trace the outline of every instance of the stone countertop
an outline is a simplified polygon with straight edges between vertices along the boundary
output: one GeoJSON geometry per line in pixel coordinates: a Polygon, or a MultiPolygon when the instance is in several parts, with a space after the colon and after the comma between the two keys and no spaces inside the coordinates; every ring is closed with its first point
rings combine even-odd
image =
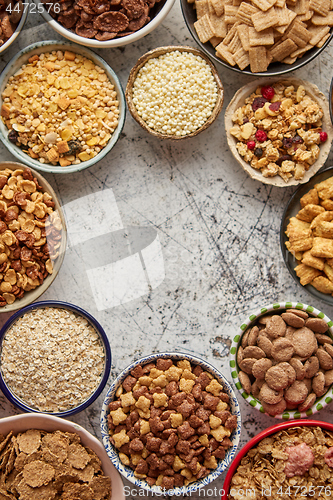
{"type": "MultiPolygon", "coordinates": [[[[229,381],[228,353],[232,337],[244,318],[260,306],[282,300],[299,301],[313,305],[333,318],[333,308],[314,299],[294,283],[284,264],[279,244],[279,229],[284,208],[295,188],[278,188],[265,185],[251,179],[234,159],[228,149],[224,127],[224,110],[235,92],[255,77],[239,74],[219,65],[218,70],[225,89],[224,107],[215,124],[194,139],[179,142],[161,141],[147,134],[128,114],[120,139],[112,151],[94,167],[75,174],[45,176],[56,191],[65,210],[68,224],[69,244],[62,267],[57,278],[41,299],[66,300],[86,309],[98,319],[108,334],[112,351],[112,370],[109,383],[132,361],[150,353],[175,350],[199,355],[222,371],[229,381]],[[132,280],[132,272],[122,281],[123,269],[115,264],[105,282],[98,281],[94,268],[105,265],[105,257],[112,246],[111,264],[125,258],[124,248],[117,250],[117,244],[127,235],[130,241],[128,255],[135,255],[147,267],[132,280]],[[83,242],[98,236],[99,248],[83,242]],[[118,290],[121,281],[121,297],[118,290]]],[[[116,71],[124,88],[131,68],[143,53],[161,45],[184,45],[196,46],[183,20],[180,6],[177,1],[166,19],[154,32],[135,43],[121,48],[96,50],[116,71]]],[[[38,40],[61,39],[44,21],[40,15],[30,13],[24,30],[0,61],[1,70],[17,51],[38,40]]],[[[327,97],[332,75],[333,45],[330,46],[314,61],[291,75],[316,83],[327,97]]],[[[239,397],[242,414],[241,446],[263,429],[278,422],[251,408],[239,397]]],[[[99,416],[105,390],[101,397],[88,409],[72,418],[100,439],[99,416]]],[[[205,489],[205,496],[219,500],[224,475],[205,489]]],[[[0,416],[17,415],[17,411],[1,394],[0,399],[0,416]]],[[[333,411],[332,407],[319,413],[317,419],[332,421],[333,411]]],[[[15,160],[4,146],[0,145],[1,160],[15,160]]],[[[130,494],[126,497],[132,500],[140,493],[124,480],[130,494]]],[[[203,492],[190,495],[194,499],[203,498],[203,492]]],[[[1,314],[1,326],[10,315],[1,314]]],[[[128,266],[136,266],[132,258],[128,266]]],[[[331,153],[326,165],[331,165],[331,153]]]]}

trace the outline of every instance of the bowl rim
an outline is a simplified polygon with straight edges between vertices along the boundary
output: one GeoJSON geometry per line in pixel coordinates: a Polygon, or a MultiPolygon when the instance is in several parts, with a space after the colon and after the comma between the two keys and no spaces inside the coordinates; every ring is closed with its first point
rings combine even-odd
{"type": "Polygon", "coordinates": [[[333,125],[333,91],[333,77],[330,84],[329,95],[329,101],[328,99],[330,114],[332,125],[333,125]]]}
{"type": "Polygon", "coordinates": [[[107,336],[101,324],[88,312],[82,308],[68,302],[52,300],[47,300],[31,304],[21,309],[12,315],[6,322],[0,330],[0,357],[1,359],[2,342],[9,328],[21,317],[25,314],[36,309],[51,308],[59,308],[66,309],[80,316],[83,316],[94,328],[97,332],[103,345],[105,354],[105,363],[104,372],[96,391],[93,392],[89,398],[79,405],[74,408],[60,412],[44,412],[29,406],[16,396],[8,387],[3,377],[0,363],[0,388],[10,402],[22,410],[36,414],[53,416],[58,417],[67,417],[82,411],[92,404],[102,392],[107,382],[111,368],[111,347],[107,336]]]}
{"type": "MultiPolygon", "coordinates": [[[[71,31],[63,26],[57,21],[44,9],[41,14],[44,19],[56,32],[75,43],[86,47],[99,48],[101,49],[106,48],[114,48],[127,45],[142,38],[153,31],[158,25],[162,23],[170,11],[176,0],[165,0],[165,2],[156,16],[147,24],[134,33],[130,35],[106,41],[99,41],[95,39],[88,39],[71,32],[71,31]]],[[[42,0],[32,0],[37,4],[43,4],[42,0]]]]}
{"type": "Polygon", "coordinates": [[[106,395],[102,406],[100,422],[101,428],[102,440],[108,455],[113,464],[122,475],[129,481],[143,489],[160,495],[163,490],[159,487],[155,486],[149,486],[145,481],[135,478],[132,470],[122,464],[119,458],[118,453],[111,444],[109,438],[107,419],[108,409],[108,405],[113,399],[116,391],[119,386],[127,376],[136,366],[146,364],[157,359],[171,358],[175,360],[186,360],[203,367],[215,376],[229,396],[232,409],[232,414],[237,416],[237,427],[232,434],[233,445],[228,451],[225,458],[220,461],[220,465],[204,478],[200,480],[183,487],[176,487],[171,490],[167,490],[169,496],[176,495],[178,496],[189,492],[193,492],[208,484],[215,479],[227,468],[234,458],[239,442],[241,430],[241,414],[238,402],[234,391],[231,385],[220,371],[208,362],[193,354],[172,351],[152,354],[143,357],[130,364],[123,370],[120,373],[109,388],[106,395]]]}
{"type": "Polygon", "coordinates": [[[314,307],[300,302],[283,301],[270,304],[257,309],[245,318],[238,330],[236,334],[233,338],[230,350],[231,360],[230,358],[229,366],[234,384],[243,398],[254,408],[258,411],[271,417],[289,421],[293,419],[296,421],[303,418],[314,415],[329,404],[333,398],[333,385],[329,386],[325,394],[317,399],[312,407],[305,412],[300,412],[296,410],[287,410],[281,414],[274,416],[266,414],[260,402],[251,394],[246,393],[238,377],[239,369],[237,363],[237,353],[241,338],[244,333],[248,328],[252,324],[260,317],[270,312],[292,309],[304,310],[314,317],[318,317],[324,320],[328,325],[329,336],[333,339],[333,322],[325,314],[314,307]]]}
{"type": "Polygon", "coordinates": [[[20,33],[26,21],[28,15],[29,9],[30,8],[25,8],[27,9],[24,9],[20,20],[13,34],[0,48],[0,54],[1,54],[6,51],[9,46],[13,43],[20,33]]]}
{"type": "MultiPolygon", "coordinates": [[[[56,278],[61,267],[65,256],[67,241],[67,228],[64,213],[58,197],[51,185],[41,173],[33,168],[23,164],[13,161],[0,162],[0,169],[4,168],[8,168],[14,171],[17,169],[25,169],[29,168],[33,174],[41,184],[45,185],[45,189],[43,186],[43,191],[47,191],[58,206],[55,207],[62,223],[62,238],[59,255],[55,261],[58,268],[57,272],[54,272],[44,280],[43,284],[31,291],[34,295],[34,298],[30,300],[30,303],[38,299],[51,285],[56,278]],[[47,279],[48,283],[44,290],[43,286],[47,279]]],[[[22,299],[18,299],[13,302],[13,304],[8,304],[0,309],[0,314],[15,311],[23,307],[20,303],[22,299]]],[[[30,292],[30,291],[25,294],[26,298],[30,292]]]]}
{"type": "Polygon", "coordinates": [[[193,47],[182,45],[176,45],[174,46],[165,46],[157,47],[147,52],[140,57],[132,68],[129,75],[126,86],[125,93],[126,102],[131,115],[141,127],[155,137],[164,140],[179,140],[188,139],[196,136],[201,132],[205,130],[215,121],[222,109],[224,100],[224,90],[222,82],[216,69],[213,63],[203,51],[193,47]],[[164,54],[175,51],[191,53],[202,58],[208,65],[211,71],[217,86],[217,97],[216,102],[211,114],[203,125],[198,129],[184,136],[175,136],[168,134],[163,134],[149,127],[145,121],[140,117],[134,104],[132,98],[132,91],[134,82],[139,71],[148,60],[156,58],[164,54]]]}
{"type": "Polygon", "coordinates": [[[330,36],[320,48],[316,47],[316,49],[307,59],[302,61],[303,57],[297,59],[294,63],[290,65],[283,63],[278,64],[284,64],[284,68],[280,71],[262,72],[254,73],[248,70],[242,70],[236,66],[232,66],[217,57],[214,53],[210,53],[207,47],[210,47],[209,41],[204,44],[200,41],[196,32],[193,28],[187,15],[185,12],[185,6],[189,3],[188,0],[180,0],[180,3],[183,17],[187,27],[196,43],[201,47],[209,57],[226,68],[241,74],[249,75],[253,77],[260,76],[266,77],[271,76],[280,76],[299,69],[309,63],[318,56],[320,55],[322,51],[326,48],[333,38],[333,31],[331,27],[330,32],[330,36]]]}
{"type": "Polygon", "coordinates": [[[2,417],[0,420],[0,426],[8,427],[8,432],[13,431],[14,435],[29,429],[37,429],[48,432],[59,430],[65,432],[72,432],[78,434],[83,445],[92,449],[97,455],[101,461],[104,474],[111,477],[113,493],[115,493],[117,500],[126,500],[124,487],[121,476],[109,459],[101,442],[95,436],[82,426],[75,422],[52,415],[40,413],[26,413],[2,417]],[[12,429],[16,426],[18,429],[12,429]]]}
{"type": "Polygon", "coordinates": [[[228,470],[224,481],[221,500],[227,500],[230,486],[231,480],[241,460],[246,454],[246,453],[263,439],[282,430],[300,426],[311,427],[316,427],[318,426],[327,430],[333,431],[333,424],[328,422],[309,419],[299,419],[301,420],[282,422],[273,425],[263,430],[243,446],[236,456],[228,470]]]}
{"type": "Polygon", "coordinates": [[[280,246],[283,259],[287,269],[298,287],[305,291],[314,298],[322,301],[329,305],[333,306],[333,300],[329,294],[324,294],[318,291],[310,284],[304,286],[300,284],[300,281],[290,264],[289,259],[293,260],[296,265],[296,260],[286,248],[285,243],[288,240],[285,234],[287,223],[287,214],[294,203],[299,203],[300,193],[305,190],[307,192],[312,188],[318,177],[329,172],[333,175],[333,166],[328,167],[323,167],[305,184],[301,184],[294,192],[291,196],[285,208],[282,216],[279,235],[280,237],[280,246]]]}
{"type": "MultiPolygon", "coordinates": [[[[9,141],[3,132],[3,130],[7,131],[5,124],[0,123],[0,139],[7,149],[18,159],[31,168],[42,172],[51,173],[59,173],[63,174],[79,172],[96,164],[106,156],[116,144],[124,127],[126,115],[126,103],[123,89],[119,79],[115,72],[104,59],[89,48],[66,40],[46,40],[44,41],[34,42],[16,53],[5,66],[0,75],[0,91],[3,86],[7,84],[9,77],[13,75],[12,67],[22,58],[21,66],[27,61],[31,52],[44,53],[53,50],[68,50],[91,59],[98,65],[104,69],[111,82],[115,87],[119,104],[119,112],[118,125],[106,146],[94,157],[77,165],[73,165],[66,167],[56,166],[49,164],[43,164],[24,153],[16,146],[9,141]]],[[[2,102],[1,93],[0,95],[0,105],[2,102]]]]}
{"type": "Polygon", "coordinates": [[[307,80],[301,79],[296,76],[291,76],[278,78],[269,76],[265,78],[253,80],[249,82],[237,90],[230,101],[225,111],[224,120],[224,124],[228,146],[233,157],[243,169],[251,178],[264,184],[282,188],[293,186],[298,186],[307,183],[324,165],[328,158],[333,140],[333,127],[329,115],[329,110],[328,101],[326,97],[317,85],[307,80]],[[229,132],[233,125],[232,116],[238,107],[243,106],[245,99],[251,95],[258,86],[263,86],[275,83],[280,83],[296,85],[303,85],[306,91],[321,107],[324,113],[323,120],[323,124],[328,135],[328,138],[326,142],[321,143],[319,157],[309,168],[305,173],[302,179],[297,180],[292,176],[286,183],[278,174],[273,177],[264,177],[261,172],[255,169],[241,157],[236,147],[237,139],[229,132]]]}

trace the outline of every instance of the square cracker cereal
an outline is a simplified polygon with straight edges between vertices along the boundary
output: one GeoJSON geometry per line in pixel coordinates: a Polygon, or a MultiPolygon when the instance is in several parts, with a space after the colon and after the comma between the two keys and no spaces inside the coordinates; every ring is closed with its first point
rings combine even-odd
{"type": "Polygon", "coordinates": [[[205,43],[211,39],[214,35],[214,30],[210,20],[208,14],[206,14],[194,23],[194,27],[201,42],[205,43]]]}
{"type": "Polygon", "coordinates": [[[296,216],[297,219],[307,222],[312,222],[313,219],[325,211],[324,208],[319,205],[313,204],[315,205],[309,204],[308,204],[298,212],[296,216]]]}
{"type": "Polygon", "coordinates": [[[219,57],[227,62],[232,66],[234,66],[236,63],[232,54],[224,44],[223,42],[216,46],[216,56],[219,57]]]}
{"type": "Polygon", "coordinates": [[[312,282],[316,277],[321,276],[322,273],[318,270],[308,266],[304,264],[298,264],[300,265],[296,266],[294,270],[295,270],[296,274],[300,279],[300,283],[304,286],[312,282]]]}
{"type": "Polygon", "coordinates": [[[275,44],[274,43],[274,35],[272,27],[259,33],[252,27],[249,27],[249,42],[250,46],[271,45],[275,44]]]}
{"type": "Polygon", "coordinates": [[[268,10],[269,11],[264,12],[260,11],[250,16],[253,23],[255,29],[259,32],[260,32],[274,26],[278,25],[278,20],[276,16],[275,8],[273,7],[268,10]]]}
{"type": "Polygon", "coordinates": [[[255,47],[250,47],[249,52],[249,56],[250,62],[251,72],[255,73],[264,72],[267,70],[268,62],[266,50],[267,49],[263,46],[257,46],[255,47]]]}
{"type": "Polygon", "coordinates": [[[248,52],[250,48],[249,37],[249,26],[245,24],[242,24],[237,27],[237,32],[242,45],[243,49],[248,52]]]}
{"type": "Polygon", "coordinates": [[[208,1],[209,0],[195,0],[196,13],[198,21],[201,17],[202,17],[210,12],[208,1]]]}
{"type": "Polygon", "coordinates": [[[227,33],[227,25],[222,17],[218,17],[214,12],[214,14],[210,13],[208,16],[213,30],[214,36],[223,39],[226,37],[227,33]]]}
{"type": "Polygon", "coordinates": [[[311,26],[307,29],[311,35],[311,40],[310,38],[309,42],[312,46],[316,46],[327,34],[329,34],[330,29],[329,26],[322,26],[324,27],[318,26],[311,26]]]}
{"type": "Polygon", "coordinates": [[[307,204],[319,204],[319,199],[317,189],[313,188],[300,199],[300,203],[303,209],[307,204]]]}
{"type": "Polygon", "coordinates": [[[220,17],[224,12],[224,4],[223,0],[210,0],[211,5],[212,5],[214,10],[216,14],[216,15],[220,17]]]}
{"type": "Polygon", "coordinates": [[[291,29],[288,30],[286,36],[294,42],[300,48],[307,46],[307,45],[310,40],[312,36],[311,34],[306,28],[303,23],[301,23],[297,20],[295,20],[292,25],[291,29]]]}
{"type": "Polygon", "coordinates": [[[331,36],[329,32],[328,34],[321,39],[316,45],[316,47],[321,48],[330,37],[331,36]]]}
{"type": "Polygon", "coordinates": [[[226,24],[230,24],[233,25],[237,22],[238,18],[237,20],[238,7],[230,5],[225,5],[224,13],[224,17],[226,24]]]}
{"type": "Polygon", "coordinates": [[[306,265],[312,267],[321,271],[323,271],[326,264],[324,259],[312,256],[310,250],[304,252],[301,263],[306,265]]]}
{"type": "Polygon", "coordinates": [[[331,7],[330,4],[330,0],[310,0],[309,6],[311,10],[323,16],[327,16],[329,12],[331,7]]]}
{"type": "Polygon", "coordinates": [[[317,276],[311,283],[312,287],[313,286],[319,291],[326,294],[332,294],[333,292],[333,283],[327,278],[323,276],[317,276]]]}
{"type": "Polygon", "coordinates": [[[333,26],[333,11],[331,11],[326,15],[328,16],[322,16],[318,14],[313,15],[311,19],[313,24],[319,26],[325,26],[330,25],[328,26],[333,26]]]}
{"type": "Polygon", "coordinates": [[[313,240],[313,245],[311,251],[311,255],[322,258],[333,258],[333,240],[330,240],[326,238],[318,237],[314,237],[313,240]]]}
{"type": "Polygon", "coordinates": [[[279,42],[272,47],[269,52],[274,61],[281,61],[287,57],[293,52],[297,49],[297,46],[292,40],[288,39],[281,42],[279,42]]]}
{"type": "Polygon", "coordinates": [[[213,36],[209,41],[212,45],[214,48],[223,41],[223,38],[213,36]]]}
{"type": "Polygon", "coordinates": [[[254,26],[251,18],[252,15],[257,13],[261,11],[252,5],[242,2],[242,3],[239,8],[237,14],[237,19],[242,22],[250,26],[254,26]]]}
{"type": "Polygon", "coordinates": [[[257,7],[262,11],[266,11],[276,4],[276,0],[252,0],[252,4],[253,4],[257,7]]]}
{"type": "Polygon", "coordinates": [[[238,49],[233,56],[236,63],[239,67],[242,70],[246,68],[250,63],[250,61],[248,51],[245,51],[243,47],[242,47],[238,49]]]}
{"type": "Polygon", "coordinates": [[[325,200],[330,198],[333,197],[333,177],[331,177],[317,184],[316,183],[314,187],[317,191],[318,195],[320,199],[325,200]]]}

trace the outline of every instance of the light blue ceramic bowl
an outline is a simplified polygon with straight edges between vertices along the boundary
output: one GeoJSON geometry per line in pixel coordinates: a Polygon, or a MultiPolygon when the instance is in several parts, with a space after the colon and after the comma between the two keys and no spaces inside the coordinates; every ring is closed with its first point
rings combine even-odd
{"type": "Polygon", "coordinates": [[[213,366],[205,361],[195,356],[183,353],[167,352],[164,353],[152,354],[138,360],[130,365],[118,376],[109,389],[106,395],[103,405],[101,415],[101,431],[103,443],[110,459],[113,464],[124,477],[138,487],[142,488],[151,492],[161,495],[162,491],[160,487],[156,486],[150,487],[146,481],[136,478],[132,469],[126,466],[120,461],[118,453],[114,446],[110,443],[107,418],[109,413],[108,405],[114,400],[116,392],[119,387],[135,366],[143,365],[154,362],[158,359],[170,358],[174,361],[187,360],[194,365],[199,365],[206,371],[212,374],[223,387],[230,399],[230,410],[232,414],[237,416],[237,427],[231,434],[232,447],[228,450],[224,459],[219,461],[217,468],[204,478],[195,482],[191,483],[187,486],[179,487],[167,491],[168,496],[176,495],[177,496],[188,494],[197,490],[207,485],[217,478],[231,463],[236,453],[240,438],[241,430],[241,416],[238,402],[234,392],[230,385],[223,375],[213,366]]]}
{"type": "Polygon", "coordinates": [[[93,158],[76,165],[71,165],[67,167],[55,166],[51,164],[43,164],[27,155],[18,147],[7,139],[8,130],[4,123],[0,119],[0,139],[12,154],[23,163],[37,170],[50,173],[70,173],[77,172],[90,167],[98,162],[109,153],[116,143],[120,135],[124,125],[126,113],[126,104],[123,89],[117,76],[108,64],[99,56],[89,49],[69,42],[61,41],[41,41],[33,44],[18,52],[5,67],[0,76],[0,108],[2,104],[1,95],[5,87],[10,76],[14,75],[28,60],[32,55],[59,50],[63,51],[68,50],[88,58],[104,69],[108,77],[114,86],[117,93],[117,97],[119,102],[119,113],[118,125],[107,145],[93,158]]]}

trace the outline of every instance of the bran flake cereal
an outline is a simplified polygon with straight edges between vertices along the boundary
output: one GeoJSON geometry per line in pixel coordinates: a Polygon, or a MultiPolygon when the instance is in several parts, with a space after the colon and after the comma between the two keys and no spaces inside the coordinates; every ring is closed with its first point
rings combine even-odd
{"type": "Polygon", "coordinates": [[[150,128],[162,134],[180,136],[184,136],[193,132],[202,126],[212,114],[217,100],[217,86],[211,70],[206,61],[201,57],[188,52],[175,50],[171,52],[149,59],[139,71],[133,84],[133,102],[139,115],[150,128]]]}
{"type": "Polygon", "coordinates": [[[276,433],[262,440],[243,457],[231,480],[228,500],[234,500],[280,498],[284,500],[299,500],[312,497],[322,500],[330,498],[333,490],[333,476],[332,463],[329,458],[333,450],[333,432],[317,427],[311,426],[309,427],[293,427],[276,433]]]}
{"type": "Polygon", "coordinates": [[[6,333],[2,342],[1,355],[1,369],[3,378],[10,391],[27,405],[40,411],[49,412],[62,412],[76,407],[88,399],[97,388],[102,377],[105,365],[105,353],[99,335],[86,319],[68,310],[54,307],[45,307],[27,312],[14,323],[6,333]]]}
{"type": "Polygon", "coordinates": [[[104,475],[100,460],[93,450],[82,445],[78,434],[59,431],[47,432],[43,430],[30,429],[25,432],[20,433],[16,436],[11,432],[5,437],[0,434],[0,498],[8,500],[43,500],[62,499],[72,500],[76,499],[89,500],[110,500],[112,487],[110,477],[104,475]],[[85,457],[84,464],[77,464],[77,458],[85,457]],[[75,455],[70,451],[75,449],[75,455]]]}
{"type": "Polygon", "coordinates": [[[109,81],[104,69],[85,57],[68,51],[54,51],[31,56],[28,62],[10,78],[2,94],[3,103],[1,110],[1,117],[9,131],[8,140],[18,146],[32,158],[43,163],[62,166],[77,165],[94,157],[106,146],[118,124],[119,104],[114,85],[109,81]]]}

